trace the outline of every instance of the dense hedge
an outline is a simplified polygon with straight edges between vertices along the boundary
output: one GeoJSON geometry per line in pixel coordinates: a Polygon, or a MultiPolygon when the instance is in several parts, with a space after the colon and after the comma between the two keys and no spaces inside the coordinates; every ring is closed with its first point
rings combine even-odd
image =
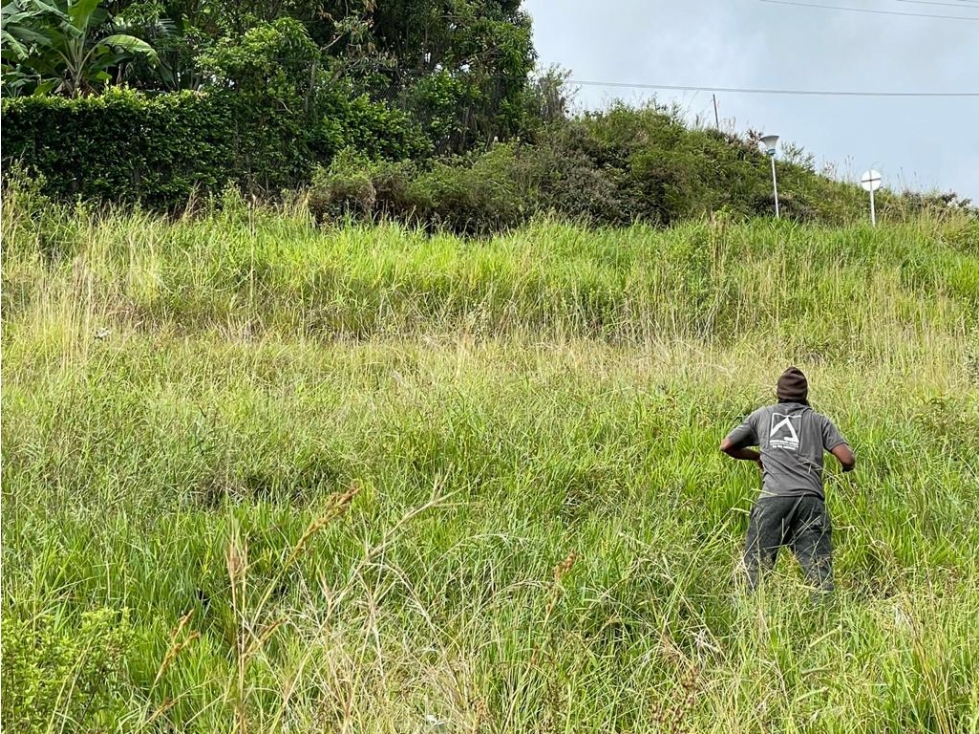
{"type": "Polygon", "coordinates": [[[213,193],[232,183],[251,191],[273,192],[307,183],[316,163],[328,163],[338,150],[352,145],[369,157],[407,158],[424,154],[427,146],[419,130],[403,114],[362,97],[351,98],[339,93],[318,101],[316,114],[281,109],[251,95],[217,91],[148,95],[115,87],[98,96],[71,99],[55,97],[28,97],[3,100],[2,159],[4,170],[17,161],[28,170],[45,176],[45,192],[57,198],[140,203],[153,208],[172,208],[184,205],[193,190],[213,193]]]}

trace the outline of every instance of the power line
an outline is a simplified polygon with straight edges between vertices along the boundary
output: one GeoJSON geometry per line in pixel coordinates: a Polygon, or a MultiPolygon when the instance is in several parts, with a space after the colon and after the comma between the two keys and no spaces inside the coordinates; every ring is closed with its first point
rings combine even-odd
{"type": "MultiPolygon", "coordinates": [[[[953,7],[960,9],[975,9],[979,10],[979,7],[971,5],[965,5],[946,2],[941,2],[933,0],[896,0],[899,2],[914,4],[938,6],[953,7]]],[[[960,4],[965,0],[959,0],[960,4]]]]}
{"type": "Polygon", "coordinates": [[[742,88],[707,86],[665,85],[655,84],[572,80],[566,82],[571,85],[658,90],[712,92],[782,95],[863,97],[931,98],[969,98],[979,97],[979,92],[906,92],[860,91],[810,90],[761,88],[742,88]]]}
{"type": "Polygon", "coordinates": [[[795,2],[792,0],[759,0],[759,2],[791,6],[848,11],[853,12],[923,18],[947,19],[963,21],[979,21],[979,17],[955,16],[920,13],[912,13],[897,11],[891,11],[820,4],[811,3],[795,2]]]}

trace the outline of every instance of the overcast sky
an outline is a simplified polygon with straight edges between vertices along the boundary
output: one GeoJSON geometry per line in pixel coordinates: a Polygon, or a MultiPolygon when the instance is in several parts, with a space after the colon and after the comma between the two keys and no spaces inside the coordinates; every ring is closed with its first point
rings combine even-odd
{"type": "MultiPolygon", "coordinates": [[[[886,11],[976,18],[972,21],[857,12],[769,3],[758,0],[603,0],[525,0],[524,7],[532,15],[536,48],[541,66],[557,63],[571,71],[574,80],[711,87],[914,92],[979,92],[979,0],[802,0],[798,2],[886,11]]],[[[818,165],[834,164],[840,177],[856,180],[870,166],[882,172],[888,187],[952,190],[979,203],[979,97],[937,98],[891,98],[778,96],[717,92],[721,124],[742,131],[749,128],[775,133],[815,154],[818,165]]],[[[617,99],[635,103],[651,98],[653,91],[582,86],[575,97],[580,108],[600,108],[617,99]]],[[[660,102],[679,102],[691,119],[698,114],[713,123],[711,92],[658,91],[654,93],[660,102]]]]}

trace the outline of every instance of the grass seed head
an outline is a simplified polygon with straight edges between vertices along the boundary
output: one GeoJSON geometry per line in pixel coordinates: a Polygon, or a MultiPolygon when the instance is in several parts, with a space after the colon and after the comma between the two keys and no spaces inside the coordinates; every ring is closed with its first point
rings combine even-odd
{"type": "Polygon", "coordinates": [[[553,573],[555,583],[560,584],[562,579],[571,569],[574,565],[577,559],[576,553],[573,550],[566,558],[554,567],[553,573]]]}

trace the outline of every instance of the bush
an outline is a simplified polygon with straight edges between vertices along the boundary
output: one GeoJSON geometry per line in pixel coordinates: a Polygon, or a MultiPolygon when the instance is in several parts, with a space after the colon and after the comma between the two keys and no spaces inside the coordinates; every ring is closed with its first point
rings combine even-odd
{"type": "MultiPolygon", "coordinates": [[[[892,217],[901,221],[913,221],[924,216],[941,220],[968,221],[959,215],[967,213],[974,223],[979,217],[979,209],[968,199],[961,198],[956,192],[923,192],[906,191],[898,198],[890,202],[889,197],[884,199],[884,210],[892,217]]],[[[974,236],[964,238],[975,246],[976,240],[974,236]]]]}
{"type": "Polygon", "coordinates": [[[485,235],[518,225],[539,209],[533,178],[521,177],[520,148],[512,144],[500,144],[484,154],[450,158],[435,162],[429,169],[420,171],[407,163],[373,162],[351,149],[343,151],[328,168],[320,168],[314,176],[309,198],[309,210],[319,222],[349,217],[364,219],[379,214],[401,221],[471,235],[485,235]]]}
{"type": "Polygon", "coordinates": [[[328,168],[318,167],[314,173],[308,203],[310,211],[318,222],[349,216],[370,218],[373,213],[377,195],[372,179],[372,169],[369,162],[350,148],[346,148],[333,161],[328,168]]]}
{"type": "Polygon", "coordinates": [[[149,206],[165,206],[186,200],[193,189],[218,190],[233,177],[235,168],[234,111],[230,99],[214,95],[185,92],[151,98],[128,90],[113,89],[100,96],[74,99],[47,97],[16,98],[3,101],[2,153],[4,170],[15,160],[46,178],[45,192],[61,199],[82,198],[118,202],[142,201],[149,206]]]}
{"type": "Polygon", "coordinates": [[[623,201],[620,192],[622,173],[611,166],[598,166],[589,151],[591,141],[583,125],[579,122],[554,124],[538,135],[538,143],[521,150],[522,177],[533,181],[537,191],[538,205],[541,210],[590,223],[605,223],[628,224],[635,214],[623,201]]]}
{"type": "Polygon", "coordinates": [[[100,724],[117,718],[124,705],[122,677],[124,657],[132,641],[128,611],[101,610],[83,613],[78,628],[70,629],[60,626],[53,617],[41,616],[25,622],[5,612],[2,628],[2,658],[3,690],[0,729],[25,734],[49,731],[53,722],[60,731],[62,721],[69,724],[68,730],[94,732],[103,730],[100,724]]]}
{"type": "Polygon", "coordinates": [[[82,199],[118,203],[139,203],[154,209],[173,209],[183,206],[194,191],[217,194],[232,183],[251,193],[269,193],[308,184],[315,165],[329,162],[340,149],[352,144],[365,158],[423,156],[428,149],[420,131],[405,115],[362,97],[350,98],[341,88],[322,90],[311,113],[295,105],[292,112],[259,93],[238,93],[227,90],[150,95],[113,87],[100,96],[81,98],[26,97],[3,100],[2,159],[5,172],[15,161],[45,179],[45,193],[61,200],[82,199]]]}
{"type": "Polygon", "coordinates": [[[421,174],[408,185],[408,198],[424,221],[459,234],[481,235],[504,230],[517,225],[531,216],[538,208],[531,182],[518,180],[519,148],[513,144],[499,144],[484,154],[436,163],[432,169],[421,174]]]}
{"type": "MultiPolygon", "coordinates": [[[[674,115],[656,107],[638,110],[618,107],[606,112],[544,126],[535,131],[535,144],[501,143],[484,152],[442,159],[425,168],[369,162],[365,156],[352,153],[318,176],[310,202],[318,219],[379,214],[463,234],[481,235],[514,227],[540,211],[595,225],[626,225],[639,220],[663,226],[724,211],[735,217],[773,216],[774,210],[768,159],[747,139],[710,130],[687,130],[674,115]]],[[[863,199],[859,189],[815,174],[807,157],[791,148],[780,166],[781,217],[795,221],[839,223],[863,216],[863,199]]]]}

